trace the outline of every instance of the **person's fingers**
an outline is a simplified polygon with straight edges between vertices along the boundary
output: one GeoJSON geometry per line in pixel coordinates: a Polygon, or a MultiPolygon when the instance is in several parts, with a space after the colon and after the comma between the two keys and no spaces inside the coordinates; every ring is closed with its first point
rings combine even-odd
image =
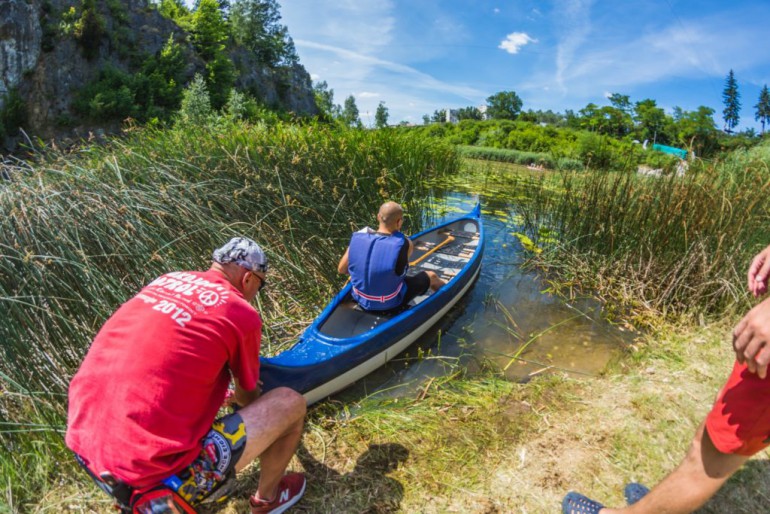
{"type": "Polygon", "coordinates": [[[753,290],[754,285],[756,276],[758,272],[764,261],[762,254],[759,254],[753,258],[748,269],[747,274],[747,282],[749,290],[753,290]]]}
{"type": "Polygon", "coordinates": [[[767,376],[767,369],[770,362],[770,345],[764,344],[762,348],[756,356],[755,360],[757,364],[757,372],[759,377],[763,379],[767,376]]]}
{"type": "Polygon", "coordinates": [[[757,369],[757,365],[755,361],[752,359],[748,359],[750,360],[746,360],[746,365],[748,370],[752,373],[756,373],[757,369]]]}
{"type": "Polygon", "coordinates": [[[733,347],[736,354],[736,359],[741,363],[745,363],[744,350],[750,339],[749,331],[746,329],[748,324],[746,318],[744,317],[735,328],[733,332],[733,347]]]}

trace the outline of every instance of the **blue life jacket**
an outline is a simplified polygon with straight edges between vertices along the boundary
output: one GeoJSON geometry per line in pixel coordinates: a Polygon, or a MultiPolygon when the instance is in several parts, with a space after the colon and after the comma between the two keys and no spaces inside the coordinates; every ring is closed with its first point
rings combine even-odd
{"type": "Polygon", "coordinates": [[[403,234],[398,231],[389,236],[376,233],[357,232],[352,235],[349,250],[349,261],[348,270],[351,278],[353,298],[366,310],[380,311],[393,309],[401,305],[406,291],[405,280],[407,265],[404,270],[402,275],[397,275],[395,270],[399,255],[404,244],[408,244],[403,234]]]}

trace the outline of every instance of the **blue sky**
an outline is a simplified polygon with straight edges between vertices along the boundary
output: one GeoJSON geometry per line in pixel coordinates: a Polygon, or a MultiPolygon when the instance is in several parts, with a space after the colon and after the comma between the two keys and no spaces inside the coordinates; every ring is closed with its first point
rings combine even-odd
{"type": "Polygon", "coordinates": [[[760,127],[753,117],[760,89],[770,82],[770,48],[767,31],[770,9],[769,0],[652,0],[638,1],[611,0],[280,0],[282,20],[294,40],[300,60],[315,81],[325,80],[334,91],[335,103],[342,104],[347,96],[354,95],[364,124],[372,125],[377,104],[382,100],[389,109],[389,123],[404,121],[422,123],[422,116],[438,109],[484,105],[488,96],[500,91],[514,90],[523,100],[524,109],[578,110],[590,103],[606,106],[608,93],[628,94],[633,103],[650,97],[669,113],[675,105],[691,111],[702,105],[714,108],[717,126],[722,128],[722,92],[729,69],[734,69],[743,105],[739,129],[760,127]]]}

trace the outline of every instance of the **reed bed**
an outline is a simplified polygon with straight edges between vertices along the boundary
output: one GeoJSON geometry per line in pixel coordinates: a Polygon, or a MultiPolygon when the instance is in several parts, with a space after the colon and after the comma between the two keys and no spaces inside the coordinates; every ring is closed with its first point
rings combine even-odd
{"type": "Polygon", "coordinates": [[[28,459],[53,444],[60,453],[67,386],[96,331],[115,308],[153,278],[169,270],[208,268],[212,250],[237,233],[249,236],[263,244],[272,262],[270,286],[260,295],[259,308],[265,320],[264,351],[272,354],[288,346],[343,282],[335,267],[352,230],[373,222],[375,211],[384,198],[403,202],[419,222],[422,203],[427,194],[424,185],[430,177],[454,172],[459,164],[453,149],[411,135],[387,131],[335,131],[319,125],[270,127],[223,123],[210,126],[163,131],[142,130],[103,146],[85,148],[75,153],[41,155],[37,164],[6,165],[3,170],[13,179],[0,184],[0,282],[0,336],[3,341],[0,363],[0,463],[7,494],[22,505],[32,490],[51,478],[52,469],[38,465],[43,459],[28,459]]]}
{"type": "Polygon", "coordinates": [[[584,173],[566,172],[536,178],[514,179],[509,186],[517,191],[515,211],[520,214],[528,236],[545,250],[534,261],[554,274],[560,286],[590,288],[631,308],[629,315],[641,321],[642,313],[695,319],[718,317],[735,308],[744,308],[749,304],[745,289],[745,271],[752,256],[770,242],[766,232],[770,194],[770,146],[764,145],[747,152],[737,152],[724,162],[709,164],[696,162],[684,176],[648,177],[631,172],[603,173],[584,173]]]}

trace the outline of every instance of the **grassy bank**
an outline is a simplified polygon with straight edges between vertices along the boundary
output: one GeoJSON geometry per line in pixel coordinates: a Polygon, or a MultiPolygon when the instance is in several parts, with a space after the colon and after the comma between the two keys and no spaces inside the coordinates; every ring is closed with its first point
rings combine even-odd
{"type": "Polygon", "coordinates": [[[235,234],[246,234],[263,243],[272,262],[270,286],[260,297],[260,309],[267,323],[264,338],[265,353],[273,353],[286,346],[319,310],[342,282],[331,262],[337,262],[351,231],[373,222],[374,213],[384,198],[401,201],[412,215],[409,230],[418,230],[427,178],[455,171],[459,161],[451,148],[410,135],[387,131],[335,131],[319,126],[254,126],[221,122],[214,125],[165,131],[144,130],[104,146],[89,147],[72,154],[41,154],[38,163],[4,169],[13,179],[0,185],[0,208],[6,215],[0,221],[0,336],[4,340],[0,362],[0,466],[6,502],[20,511],[40,492],[62,478],[55,461],[70,462],[61,442],[67,386],[96,331],[115,308],[153,278],[169,270],[207,268],[212,250],[235,234]]]}

